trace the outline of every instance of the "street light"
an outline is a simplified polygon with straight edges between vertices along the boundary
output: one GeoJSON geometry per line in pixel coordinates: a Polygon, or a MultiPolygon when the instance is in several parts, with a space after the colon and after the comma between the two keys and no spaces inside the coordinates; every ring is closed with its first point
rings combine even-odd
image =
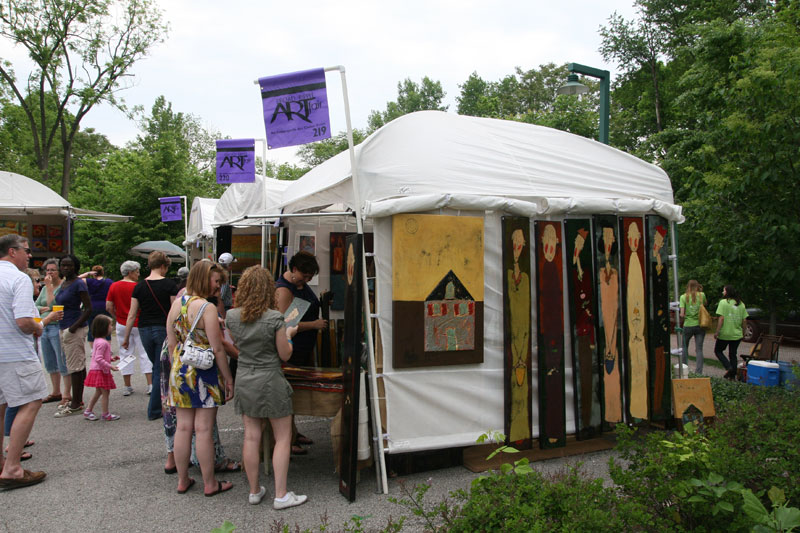
{"type": "Polygon", "coordinates": [[[609,130],[608,130],[610,107],[610,75],[609,71],[598,69],[575,63],[571,63],[567,65],[570,72],[567,83],[563,86],[557,89],[557,94],[572,95],[588,93],[588,88],[579,82],[577,73],[600,79],[599,132],[599,141],[608,145],[608,140],[609,130]]]}

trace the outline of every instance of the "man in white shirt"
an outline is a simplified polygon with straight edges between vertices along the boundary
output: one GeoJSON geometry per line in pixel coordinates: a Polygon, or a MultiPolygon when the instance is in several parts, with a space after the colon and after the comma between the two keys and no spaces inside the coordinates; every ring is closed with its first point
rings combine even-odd
{"type": "MultiPolygon", "coordinates": [[[[43,329],[42,324],[37,321],[38,316],[33,299],[33,287],[30,279],[24,272],[28,265],[31,254],[27,239],[15,234],[0,236],[0,428],[4,422],[6,406],[19,407],[11,429],[7,458],[3,461],[0,455],[0,490],[10,490],[39,483],[45,479],[45,472],[32,472],[21,467],[20,457],[33,425],[36,416],[48,391],[43,370],[34,347],[34,336],[41,336],[43,329]]],[[[0,450],[3,445],[3,435],[0,431],[0,450]]]]}

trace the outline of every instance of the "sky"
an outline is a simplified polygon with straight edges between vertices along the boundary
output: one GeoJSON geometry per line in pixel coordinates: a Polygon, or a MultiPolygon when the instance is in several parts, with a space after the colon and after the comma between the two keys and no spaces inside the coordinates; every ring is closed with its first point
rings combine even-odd
{"type": "MultiPolygon", "coordinates": [[[[598,50],[601,42],[598,30],[615,11],[629,19],[636,14],[631,0],[610,0],[603,2],[584,0],[541,1],[407,0],[393,4],[383,1],[352,0],[289,2],[263,1],[156,0],[170,26],[166,41],[153,47],[149,55],[134,66],[128,88],[119,93],[129,106],[138,105],[149,111],[158,95],[164,95],[176,111],[196,115],[204,126],[226,137],[263,139],[265,134],[259,89],[254,82],[260,77],[320,67],[344,66],[353,128],[365,128],[370,110],[384,110],[387,102],[397,98],[397,83],[407,77],[418,83],[424,76],[440,81],[446,94],[444,102],[455,113],[459,87],[474,71],[486,81],[496,81],[520,68],[527,71],[542,64],[575,62],[615,72],[615,65],[604,62],[598,50]]],[[[82,128],[93,127],[118,147],[136,138],[138,126],[117,110],[105,104],[92,110],[82,122],[82,128]]],[[[332,132],[343,131],[346,127],[340,73],[328,72],[327,79],[332,132]]],[[[269,150],[268,159],[278,162],[297,162],[294,147],[269,150]]],[[[22,52],[0,43],[0,56],[16,63],[24,58],[22,52]]]]}

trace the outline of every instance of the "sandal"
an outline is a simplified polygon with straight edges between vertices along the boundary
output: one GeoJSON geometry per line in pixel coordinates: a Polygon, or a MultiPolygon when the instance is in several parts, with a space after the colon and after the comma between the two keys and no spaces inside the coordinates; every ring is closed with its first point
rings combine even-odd
{"type": "Polygon", "coordinates": [[[297,436],[296,440],[296,444],[307,445],[313,445],[314,441],[306,436],[298,433],[297,436]]]}
{"type": "Polygon", "coordinates": [[[56,395],[52,394],[50,394],[43,399],[43,403],[49,403],[62,400],[62,395],[60,394],[56,395]]]}
{"type": "Polygon", "coordinates": [[[216,490],[209,493],[203,493],[207,497],[212,497],[216,495],[229,490],[233,488],[233,484],[228,481],[218,481],[218,485],[216,490]],[[223,483],[227,484],[227,486],[223,488],[223,483]]]}
{"type": "Polygon", "coordinates": [[[177,489],[177,493],[180,494],[184,494],[193,487],[195,483],[195,479],[191,478],[189,478],[189,482],[187,486],[183,489],[177,489]]]}
{"type": "Polygon", "coordinates": [[[292,445],[291,448],[291,455],[306,455],[308,452],[308,450],[301,447],[302,446],[296,445],[292,445]]]}
{"type": "Polygon", "coordinates": [[[237,472],[241,471],[241,465],[239,462],[230,460],[231,459],[226,459],[225,462],[215,466],[214,470],[218,473],[221,472],[237,472]]]}
{"type": "Polygon", "coordinates": [[[20,459],[20,461],[25,461],[31,459],[33,457],[31,453],[23,451],[21,454],[20,459]]]}

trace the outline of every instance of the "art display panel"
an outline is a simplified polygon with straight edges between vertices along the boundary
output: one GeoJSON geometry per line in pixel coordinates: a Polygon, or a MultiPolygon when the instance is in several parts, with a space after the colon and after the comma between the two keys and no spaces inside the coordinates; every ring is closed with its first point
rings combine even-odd
{"type": "Polygon", "coordinates": [[[503,292],[504,356],[504,431],[508,443],[519,449],[527,449],[531,447],[532,435],[532,417],[531,413],[532,399],[531,292],[530,218],[505,216],[502,221],[503,292]]]}
{"type": "Polygon", "coordinates": [[[567,262],[568,297],[570,322],[570,335],[572,339],[572,354],[573,382],[576,429],[576,438],[580,440],[598,435],[602,430],[602,392],[601,365],[598,355],[595,324],[596,290],[594,271],[593,237],[591,219],[569,219],[565,221],[565,242],[567,262]]]}
{"type": "Polygon", "coordinates": [[[539,402],[539,442],[541,448],[563,447],[566,443],[564,334],[562,236],[561,222],[545,221],[535,221],[537,267],[538,333],[538,380],[539,402]]]}
{"type": "Polygon", "coordinates": [[[647,275],[649,296],[648,315],[648,359],[650,371],[650,407],[651,419],[660,421],[671,418],[670,355],[668,255],[668,222],[662,217],[654,215],[645,216],[647,260],[647,275]]]}
{"type": "Polygon", "coordinates": [[[644,266],[643,219],[639,217],[622,217],[620,221],[620,233],[624,236],[623,245],[623,313],[624,319],[623,324],[626,348],[625,356],[626,362],[626,380],[625,394],[629,417],[634,421],[649,419],[647,333],[647,317],[646,288],[644,266]]]}
{"type": "MultiPolygon", "coordinates": [[[[330,289],[333,294],[330,310],[344,310],[344,294],[346,285],[345,274],[345,241],[347,237],[355,234],[351,232],[333,232],[329,233],[330,251],[329,258],[330,289]]],[[[370,256],[366,257],[367,269],[366,277],[367,275],[370,294],[370,302],[374,303],[374,279],[375,275],[374,262],[374,257],[370,256]]],[[[365,252],[370,253],[374,251],[374,241],[372,233],[364,233],[364,240],[365,252]]]]}
{"type": "Polygon", "coordinates": [[[403,214],[393,216],[392,242],[393,300],[393,367],[402,368],[481,363],[483,358],[484,238],[483,218],[436,215],[403,214]]]}
{"type": "Polygon", "coordinates": [[[603,382],[603,419],[606,424],[605,429],[612,429],[612,425],[622,421],[622,373],[620,308],[619,263],[617,219],[614,215],[598,215],[593,217],[594,236],[596,245],[595,258],[597,278],[596,312],[597,349],[601,359],[603,382]]]}

